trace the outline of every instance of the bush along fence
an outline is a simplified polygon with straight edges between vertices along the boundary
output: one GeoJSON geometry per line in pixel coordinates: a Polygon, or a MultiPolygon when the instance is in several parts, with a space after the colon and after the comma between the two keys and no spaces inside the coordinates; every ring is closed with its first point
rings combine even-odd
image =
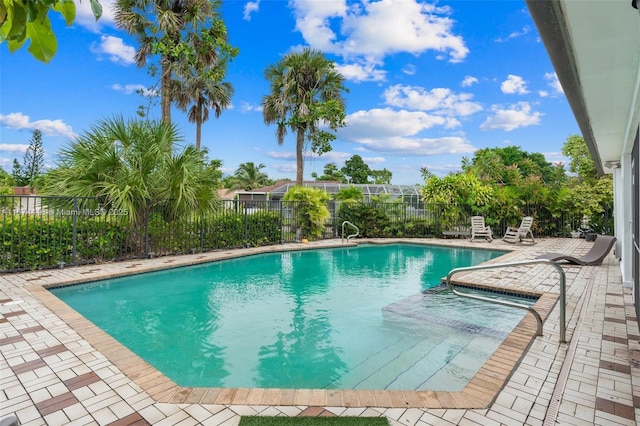
{"type": "MultiPolygon", "coordinates": [[[[127,211],[119,211],[100,204],[96,198],[40,196],[0,196],[0,272],[12,272],[178,254],[198,253],[217,249],[236,248],[294,242],[303,239],[302,230],[309,228],[305,222],[304,205],[299,202],[259,201],[222,201],[215,212],[206,216],[194,215],[171,219],[160,209],[149,208],[140,224],[132,224],[127,211]]],[[[542,206],[525,206],[510,217],[494,217],[468,209],[458,209],[454,215],[444,206],[423,204],[389,203],[345,203],[329,202],[328,206],[331,216],[325,223],[322,238],[341,238],[342,222],[349,221],[360,229],[360,237],[370,238],[399,237],[439,237],[468,229],[470,216],[482,214],[496,235],[501,235],[508,226],[518,226],[522,216],[532,215],[535,219],[534,234],[541,237],[568,237],[570,231],[578,229],[586,221],[580,213],[553,215],[542,206]]],[[[612,209],[605,209],[604,213],[588,219],[595,232],[608,235],[613,228],[613,218],[609,213],[612,209]]]]}

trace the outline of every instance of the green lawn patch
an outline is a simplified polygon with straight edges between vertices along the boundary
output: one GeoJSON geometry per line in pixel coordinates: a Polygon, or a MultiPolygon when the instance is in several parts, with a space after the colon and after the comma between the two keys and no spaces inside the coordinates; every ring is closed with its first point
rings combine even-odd
{"type": "Polygon", "coordinates": [[[270,416],[242,416],[240,421],[239,426],[326,426],[389,426],[388,420],[384,417],[293,417],[288,417],[280,416],[276,417],[270,416]]]}

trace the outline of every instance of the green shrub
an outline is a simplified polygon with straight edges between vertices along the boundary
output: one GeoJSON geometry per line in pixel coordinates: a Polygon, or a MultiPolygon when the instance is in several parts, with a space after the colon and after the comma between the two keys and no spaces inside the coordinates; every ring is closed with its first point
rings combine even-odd
{"type": "Polygon", "coordinates": [[[2,237],[1,270],[32,270],[57,266],[60,261],[68,265],[74,263],[74,221],[75,223],[75,264],[113,260],[127,253],[127,235],[128,226],[122,226],[103,216],[85,217],[38,215],[15,215],[4,219],[0,224],[0,233],[2,237]]]}
{"type": "Polygon", "coordinates": [[[324,232],[325,221],[331,216],[326,204],[330,198],[329,194],[322,190],[309,187],[295,186],[288,190],[284,197],[284,201],[293,201],[298,202],[294,210],[294,214],[297,224],[300,228],[303,238],[313,239],[322,237],[324,232]]]}

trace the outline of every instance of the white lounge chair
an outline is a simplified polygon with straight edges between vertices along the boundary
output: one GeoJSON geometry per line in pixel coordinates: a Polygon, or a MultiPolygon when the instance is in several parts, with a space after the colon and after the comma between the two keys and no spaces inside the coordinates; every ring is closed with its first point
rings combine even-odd
{"type": "Polygon", "coordinates": [[[485,225],[485,220],[483,216],[471,216],[471,221],[470,240],[472,241],[476,238],[484,238],[490,242],[493,240],[491,227],[485,225]]]}
{"type": "Polygon", "coordinates": [[[529,238],[534,245],[535,241],[531,228],[534,220],[532,216],[527,216],[523,218],[519,227],[508,227],[503,237],[503,241],[511,243],[517,243],[521,242],[526,239],[529,238]]]}

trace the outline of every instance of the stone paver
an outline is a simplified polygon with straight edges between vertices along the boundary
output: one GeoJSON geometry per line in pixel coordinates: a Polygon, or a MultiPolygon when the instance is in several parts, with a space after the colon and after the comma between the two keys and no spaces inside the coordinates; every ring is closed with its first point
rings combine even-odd
{"type": "MultiPolygon", "coordinates": [[[[543,336],[535,337],[535,320],[528,314],[462,392],[257,389],[181,388],[50,294],[44,287],[80,282],[264,252],[336,246],[340,240],[213,252],[5,275],[0,278],[0,419],[15,414],[23,425],[63,424],[138,425],[237,425],[242,415],[386,416],[392,425],[538,425],[558,423],[577,425],[636,424],[640,419],[640,334],[630,289],[622,286],[618,261],[610,254],[600,267],[563,266],[567,277],[566,295],[567,343],[559,343],[560,334],[557,272],[552,266],[537,264],[476,271],[454,276],[456,283],[543,296],[536,305],[545,320],[543,336]]],[[[535,259],[536,255],[550,251],[570,252],[578,255],[587,251],[591,243],[568,239],[540,239],[536,245],[510,245],[495,239],[493,243],[459,240],[410,239],[410,243],[418,243],[512,250],[491,263],[503,263],[535,259]]],[[[368,240],[374,244],[401,240],[368,240]]]]}

